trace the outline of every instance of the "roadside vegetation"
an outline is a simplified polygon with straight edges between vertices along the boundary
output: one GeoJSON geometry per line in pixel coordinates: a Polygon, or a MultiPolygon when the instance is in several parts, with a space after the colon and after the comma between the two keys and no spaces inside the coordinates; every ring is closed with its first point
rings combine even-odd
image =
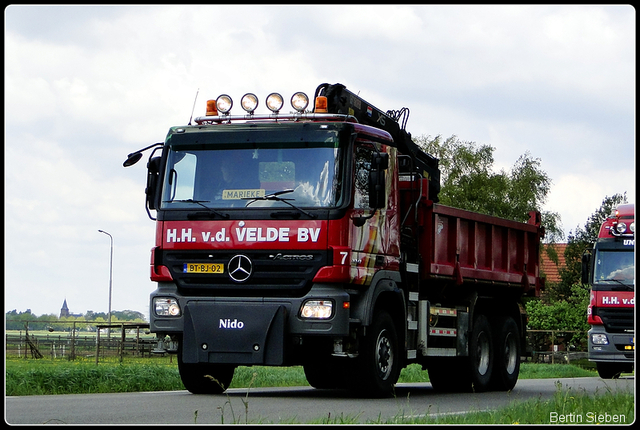
{"type": "MultiPolygon", "coordinates": [[[[6,396],[129,392],[185,390],[178,372],[176,361],[171,357],[158,357],[156,358],[130,358],[122,365],[118,360],[102,362],[98,366],[92,359],[69,361],[64,359],[46,360],[6,359],[6,396]]],[[[229,388],[304,386],[308,386],[303,369],[299,367],[287,367],[279,368],[257,366],[253,367],[239,367],[229,388]]],[[[595,372],[575,365],[555,364],[539,364],[523,363],[520,372],[520,379],[580,377],[597,376],[595,372]]],[[[399,382],[413,383],[428,382],[428,373],[418,365],[412,365],[402,370],[399,382]]]]}
{"type": "MultiPolygon", "coordinates": [[[[97,366],[93,360],[40,360],[6,359],[6,396],[128,392],[184,390],[175,361],[171,356],[142,359],[128,359],[125,363],[102,361],[97,366]]],[[[440,414],[437,410],[411,411],[409,399],[406,406],[395,417],[369,421],[365,424],[549,424],[555,413],[558,419],[582,419],[584,424],[612,424],[601,420],[625,419],[627,425],[634,420],[634,393],[614,393],[607,391],[589,393],[563,388],[559,382],[557,391],[552,399],[515,402],[505,408],[494,411],[480,411],[463,414],[440,414]],[[593,415],[594,411],[606,411],[606,415],[593,415]]],[[[302,367],[277,368],[257,366],[238,368],[230,388],[308,386],[302,367]]],[[[593,377],[598,375],[595,371],[575,364],[544,364],[522,363],[520,379],[593,377]]],[[[420,365],[411,365],[402,371],[399,383],[425,383],[429,381],[427,372],[421,370],[420,365]]],[[[305,424],[362,424],[360,417],[338,414],[321,417],[305,424]]],[[[224,423],[245,423],[246,416],[237,411],[235,416],[227,408],[226,414],[220,414],[224,423]]],[[[251,396],[249,391],[246,401],[246,408],[250,409],[251,396]]],[[[285,423],[301,424],[293,417],[285,423]]],[[[403,399],[396,399],[401,405],[403,399]]],[[[197,414],[193,420],[197,424],[197,414]]]]}
{"type": "MultiPolygon", "coordinates": [[[[492,411],[481,411],[462,414],[439,414],[436,410],[426,411],[402,411],[391,419],[369,421],[365,424],[467,424],[471,425],[486,424],[622,424],[628,425],[634,422],[634,396],[632,392],[614,393],[606,391],[593,394],[564,388],[557,382],[557,389],[552,399],[546,400],[537,399],[533,400],[513,402],[507,407],[492,411]]],[[[316,424],[356,424],[360,423],[357,416],[347,416],[339,415],[335,417],[328,417],[312,422],[316,424]]]]}

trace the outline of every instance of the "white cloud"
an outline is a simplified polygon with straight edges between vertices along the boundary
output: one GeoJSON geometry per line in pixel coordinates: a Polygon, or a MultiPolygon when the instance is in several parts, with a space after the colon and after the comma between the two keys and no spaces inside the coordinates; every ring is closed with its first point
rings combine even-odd
{"type": "Polygon", "coordinates": [[[553,181],[547,209],[560,213],[567,231],[583,224],[607,195],[628,191],[629,200],[635,201],[635,35],[635,10],[630,6],[413,6],[397,5],[268,6],[8,6],[5,19],[5,306],[22,310],[29,307],[37,313],[57,313],[65,295],[73,312],[104,311],[106,303],[108,240],[96,231],[103,228],[114,235],[114,308],[146,311],[148,296],[154,286],[148,279],[149,250],[154,243],[154,225],[144,213],[144,163],[126,170],[121,165],[127,153],[164,139],[168,127],[188,122],[196,91],[200,90],[194,116],[204,115],[205,100],[226,92],[237,100],[246,92],[255,92],[261,99],[274,90],[286,96],[300,90],[312,93],[318,84],[340,82],[383,110],[410,107],[410,133],[451,136],[494,146],[497,167],[509,168],[526,150],[539,159],[553,181]]]}
{"type": "Polygon", "coordinates": [[[561,214],[565,233],[576,232],[577,228],[584,229],[585,225],[591,216],[601,207],[603,200],[616,194],[626,194],[629,203],[635,203],[635,189],[630,185],[635,183],[635,171],[629,169],[613,171],[605,171],[593,167],[582,172],[567,173],[560,176],[553,184],[546,207],[550,211],[561,214]]]}

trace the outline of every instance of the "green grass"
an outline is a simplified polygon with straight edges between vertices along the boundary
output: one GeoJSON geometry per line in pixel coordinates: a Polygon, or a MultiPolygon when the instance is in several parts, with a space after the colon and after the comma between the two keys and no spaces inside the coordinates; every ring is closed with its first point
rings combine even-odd
{"type": "Polygon", "coordinates": [[[567,424],[612,424],[616,423],[631,424],[634,420],[634,395],[630,392],[622,392],[614,393],[607,391],[588,393],[584,390],[578,391],[568,388],[562,388],[560,383],[557,383],[557,389],[552,399],[548,400],[539,399],[522,402],[512,402],[509,406],[493,411],[474,412],[456,415],[437,414],[424,416],[410,417],[399,416],[386,423],[418,424],[567,424]]]}
{"type": "MultiPolygon", "coordinates": [[[[44,359],[38,360],[6,359],[6,396],[60,394],[103,393],[121,392],[183,390],[175,359],[171,357],[157,357],[155,358],[129,358],[121,365],[116,359],[107,362],[101,361],[97,366],[92,359],[78,359],[74,361],[44,359]]],[[[237,368],[230,388],[291,386],[308,386],[303,369],[299,367],[272,367],[256,366],[237,368]]],[[[523,363],[521,367],[520,379],[559,378],[598,376],[595,372],[574,365],[552,364],[537,364],[523,363]]],[[[402,370],[399,382],[429,382],[428,373],[415,364],[402,370]]]]}
{"type": "MultiPolygon", "coordinates": [[[[97,364],[92,360],[43,360],[6,359],[6,396],[54,394],[69,394],[183,390],[175,359],[170,357],[157,357],[141,359],[129,359],[121,364],[116,360],[97,364]]],[[[401,413],[390,419],[382,419],[366,422],[371,424],[552,424],[555,416],[556,424],[563,420],[582,420],[582,424],[612,424],[605,419],[625,420],[626,425],[634,421],[634,393],[614,393],[606,391],[591,393],[562,388],[559,384],[553,399],[516,402],[501,410],[485,412],[473,412],[461,415],[437,414],[435,410],[412,414],[401,413]]],[[[293,386],[308,386],[303,369],[299,367],[283,368],[256,366],[237,368],[230,388],[293,386]]],[[[522,363],[520,379],[563,378],[598,376],[595,372],[575,365],[522,363]]],[[[418,365],[412,365],[402,370],[399,382],[428,382],[428,374],[418,365]]],[[[360,417],[339,415],[321,417],[306,424],[350,424],[361,423],[360,417]]],[[[250,408],[250,395],[248,395],[246,408],[250,408]]],[[[300,424],[294,420],[281,423],[300,424]]]]}
{"type": "Polygon", "coordinates": [[[184,389],[176,367],[172,366],[156,364],[130,364],[102,363],[96,367],[95,362],[85,361],[21,360],[6,360],[6,396],[66,394],[103,393],[126,392],[178,390],[184,389]]]}
{"type": "Polygon", "coordinates": [[[336,416],[329,416],[315,420],[306,424],[435,424],[439,425],[450,424],[474,424],[611,424],[631,424],[634,420],[634,395],[630,392],[613,393],[608,391],[598,392],[594,394],[563,388],[559,385],[552,399],[546,400],[537,399],[521,402],[513,402],[508,406],[493,411],[471,412],[463,414],[439,414],[434,411],[429,411],[425,414],[415,413],[409,414],[401,413],[389,419],[368,420],[363,422],[356,416],[347,416],[340,414],[336,416]]]}

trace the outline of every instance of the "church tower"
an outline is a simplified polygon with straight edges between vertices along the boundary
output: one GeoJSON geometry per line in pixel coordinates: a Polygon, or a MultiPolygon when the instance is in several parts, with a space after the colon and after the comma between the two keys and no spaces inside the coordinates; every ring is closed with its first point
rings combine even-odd
{"type": "Polygon", "coordinates": [[[65,317],[67,317],[71,314],[69,314],[69,310],[67,305],[66,298],[65,299],[60,312],[60,318],[65,317]]]}

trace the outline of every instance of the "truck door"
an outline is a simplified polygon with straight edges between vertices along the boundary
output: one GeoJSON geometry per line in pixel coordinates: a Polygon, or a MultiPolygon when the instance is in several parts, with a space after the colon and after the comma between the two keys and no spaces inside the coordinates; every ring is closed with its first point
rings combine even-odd
{"type": "Polygon", "coordinates": [[[399,249],[396,184],[397,183],[396,154],[395,148],[370,142],[356,142],[354,150],[354,213],[352,218],[356,220],[351,227],[350,241],[352,248],[352,258],[357,269],[357,275],[354,282],[359,284],[368,285],[376,271],[387,267],[396,263],[399,257],[399,249]],[[381,201],[376,205],[380,208],[373,208],[370,186],[371,175],[376,170],[372,163],[372,159],[379,153],[388,153],[388,163],[384,173],[384,191],[381,201]]]}

